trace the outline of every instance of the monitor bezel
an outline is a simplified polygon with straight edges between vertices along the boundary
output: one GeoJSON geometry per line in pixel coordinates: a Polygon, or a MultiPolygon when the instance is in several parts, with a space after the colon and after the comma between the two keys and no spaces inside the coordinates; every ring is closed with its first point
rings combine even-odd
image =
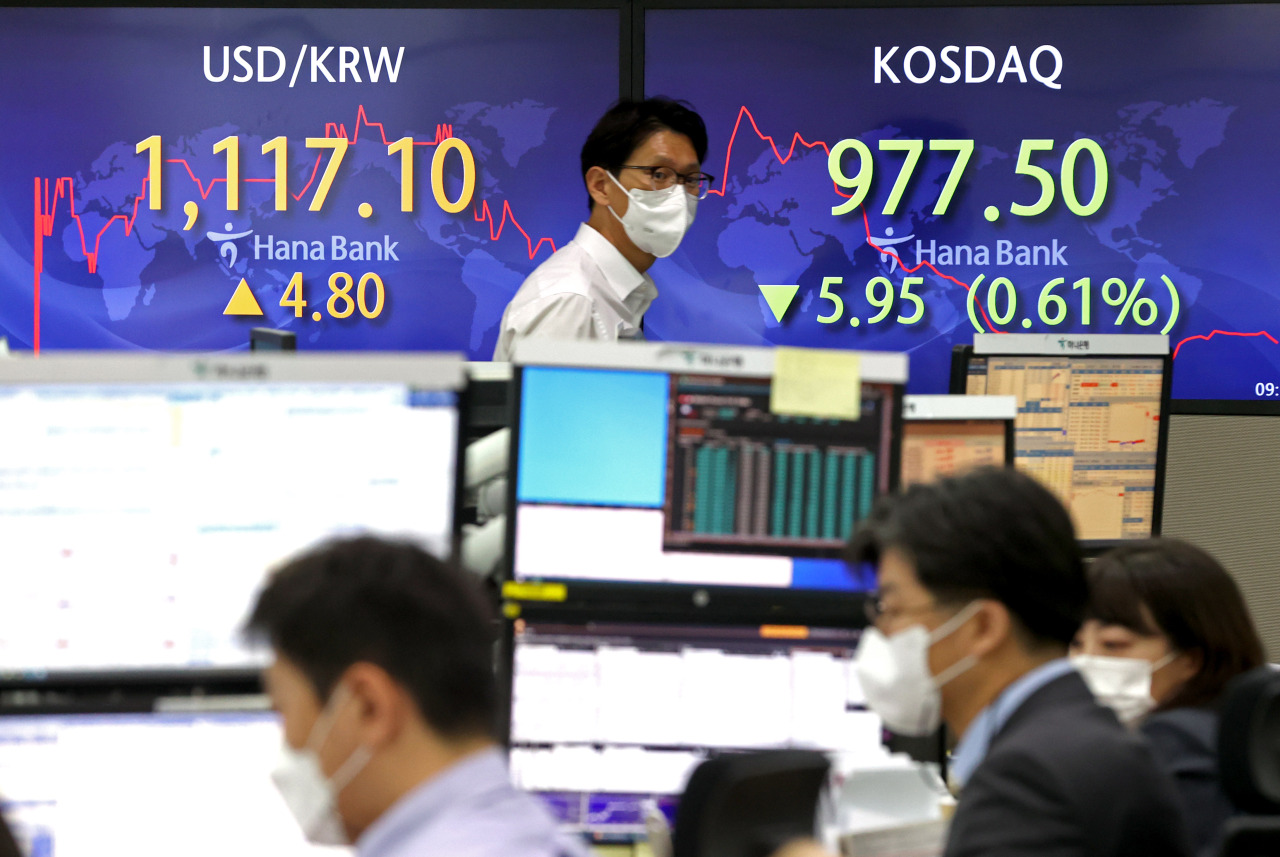
{"type": "Polygon", "coordinates": [[[1171,403],[1171,413],[1175,415],[1253,416],[1273,417],[1280,416],[1280,400],[1228,400],[1206,399],[1173,399],[1171,403]]]}
{"type": "MultiPolygon", "coordinates": [[[[1152,531],[1148,538],[1159,537],[1161,530],[1169,421],[1167,417],[1171,412],[1172,369],[1173,363],[1167,336],[1160,334],[1106,334],[1071,333],[1067,334],[974,334],[974,345],[954,346],[952,353],[951,382],[953,394],[964,394],[970,360],[980,357],[1064,357],[1073,359],[1092,360],[1145,358],[1158,359],[1162,362],[1162,379],[1153,493],[1152,531]],[[1066,342],[1089,342],[1088,353],[1079,353],[1079,349],[1068,349],[1066,342]],[[1100,350],[1092,350],[1095,342],[1100,350]]],[[[1142,539],[1077,539],[1078,544],[1085,556],[1095,556],[1114,548],[1137,543],[1142,539]]]]}
{"type": "MultiPolygon", "coordinates": [[[[694,593],[679,593],[686,598],[682,609],[669,610],[663,605],[676,603],[674,599],[659,598],[637,610],[622,605],[609,610],[607,605],[582,599],[559,602],[528,602],[504,601],[504,620],[496,659],[498,700],[495,716],[495,734],[507,753],[511,751],[511,726],[514,688],[515,628],[517,621],[585,625],[592,622],[611,624],[742,627],[780,625],[860,631],[868,627],[863,606],[865,595],[858,595],[856,612],[839,613],[830,606],[811,611],[802,608],[772,613],[761,611],[758,599],[752,598],[749,592],[742,592],[729,609],[714,610],[690,605],[688,597],[694,593]]],[[[619,591],[612,594],[623,600],[631,593],[619,591]]],[[[619,589],[634,589],[625,583],[619,589]]],[[[653,589],[648,585],[634,588],[653,589]]]]}
{"type": "MultiPolygon", "coordinates": [[[[176,354],[57,352],[37,356],[22,352],[0,361],[0,390],[13,386],[118,384],[122,386],[160,384],[230,385],[283,383],[354,384],[402,383],[419,389],[454,393],[453,495],[450,532],[450,563],[460,557],[463,519],[464,414],[468,403],[464,356],[450,352],[428,353],[389,352],[377,353],[260,352],[224,354],[176,354]]],[[[34,693],[39,704],[79,711],[81,706],[109,705],[113,699],[149,699],[158,695],[260,693],[260,666],[161,666],[129,665],[114,669],[61,669],[33,668],[0,671],[0,712],[9,707],[4,699],[14,693],[34,693]],[[42,702],[41,691],[51,696],[42,702]]]]}
{"type": "MultiPolygon", "coordinates": [[[[1003,462],[1005,466],[1014,466],[1016,437],[1015,428],[1017,405],[1015,396],[973,396],[950,394],[909,394],[904,397],[903,412],[903,426],[900,439],[904,456],[907,430],[906,423],[916,422],[949,423],[961,425],[977,422],[998,422],[1002,424],[1004,436],[1004,449],[1003,462]]],[[[899,482],[903,465],[899,462],[899,482]]]]}
{"type": "MultiPolygon", "coordinates": [[[[500,583],[504,588],[510,583],[550,584],[564,589],[561,605],[580,605],[598,619],[607,616],[666,615],[689,608],[702,617],[718,614],[756,617],[779,616],[803,617],[854,616],[848,621],[863,622],[865,593],[855,590],[832,590],[630,581],[620,582],[563,578],[519,580],[515,577],[520,429],[524,368],[543,367],[652,372],[670,375],[685,373],[750,378],[773,377],[774,349],[755,346],[724,346],[657,342],[615,343],[527,340],[517,345],[513,359],[508,489],[506,507],[507,523],[500,583]]],[[[899,489],[903,409],[908,363],[906,354],[883,352],[857,352],[863,367],[860,381],[890,386],[896,401],[890,410],[889,494],[899,489]]],[[[505,596],[511,602],[526,602],[528,598],[505,596]]]]}

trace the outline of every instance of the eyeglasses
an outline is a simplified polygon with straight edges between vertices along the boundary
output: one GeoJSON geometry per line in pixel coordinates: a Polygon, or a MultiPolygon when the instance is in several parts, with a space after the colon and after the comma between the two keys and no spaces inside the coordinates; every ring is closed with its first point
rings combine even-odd
{"type": "Polygon", "coordinates": [[[687,193],[699,199],[705,198],[716,178],[708,173],[698,172],[686,174],[679,173],[670,167],[656,166],[622,165],[619,169],[629,169],[642,171],[647,174],[651,190],[661,190],[669,188],[674,184],[681,184],[687,193]]]}
{"type": "Polygon", "coordinates": [[[869,592],[864,601],[864,612],[869,624],[874,626],[906,616],[928,612],[934,610],[938,605],[933,603],[915,607],[907,607],[887,609],[880,594],[876,592],[869,592]]]}

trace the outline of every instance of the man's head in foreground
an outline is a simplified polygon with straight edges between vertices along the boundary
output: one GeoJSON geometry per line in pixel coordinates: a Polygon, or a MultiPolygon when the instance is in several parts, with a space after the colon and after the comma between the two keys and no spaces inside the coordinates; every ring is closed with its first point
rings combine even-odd
{"type": "Polygon", "coordinates": [[[271,643],[276,658],[264,675],[267,689],[284,722],[285,758],[275,778],[308,837],[318,841],[354,840],[403,795],[466,756],[490,746],[496,694],[492,670],[492,615],[477,583],[414,545],[364,537],[324,544],[289,561],[272,575],[253,608],[246,631],[271,643]]]}
{"type": "Polygon", "coordinates": [[[892,728],[906,734],[925,734],[937,728],[939,715],[961,736],[974,717],[1014,680],[1047,661],[1064,656],[1082,618],[1087,598],[1086,579],[1070,516],[1057,499],[1034,478],[1012,469],[985,468],[965,475],[913,487],[881,501],[849,542],[847,558],[851,564],[871,563],[877,568],[879,588],[868,605],[875,628],[858,653],[869,702],[892,728]]]}

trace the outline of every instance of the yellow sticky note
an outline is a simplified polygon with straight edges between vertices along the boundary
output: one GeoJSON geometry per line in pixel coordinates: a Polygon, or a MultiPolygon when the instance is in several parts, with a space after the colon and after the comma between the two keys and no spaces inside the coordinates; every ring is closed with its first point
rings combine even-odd
{"type": "Polygon", "coordinates": [[[517,601],[563,602],[567,599],[567,586],[562,583],[549,583],[508,581],[503,583],[502,592],[503,597],[517,601]]]}
{"type": "Polygon", "coordinates": [[[776,350],[770,409],[774,414],[855,420],[861,417],[861,384],[859,355],[848,351],[783,347],[776,350]]]}

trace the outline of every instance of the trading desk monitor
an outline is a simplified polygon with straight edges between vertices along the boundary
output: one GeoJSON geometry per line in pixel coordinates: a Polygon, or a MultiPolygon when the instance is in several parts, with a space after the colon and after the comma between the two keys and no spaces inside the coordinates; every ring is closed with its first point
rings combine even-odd
{"type": "Polygon", "coordinates": [[[1280,402],[1229,402],[1174,401],[1170,419],[1162,525],[1162,535],[1184,539],[1211,553],[1230,572],[1244,596],[1271,662],[1280,662],[1280,612],[1274,608],[1280,593],[1280,582],[1275,573],[1275,557],[1280,555],[1280,529],[1277,524],[1275,475],[1280,456],[1280,402]]]}
{"type": "Polygon", "coordinates": [[[967,393],[1017,396],[1016,465],[1049,486],[1072,513],[1079,539],[1088,543],[1147,538],[1158,533],[1164,420],[1170,385],[1167,340],[1161,336],[1048,336],[1011,334],[1003,336],[975,336],[974,354],[967,361],[967,393]]]}
{"type": "Polygon", "coordinates": [[[1014,443],[1013,427],[1017,408],[1016,397],[1010,396],[907,395],[904,402],[901,481],[904,487],[953,475],[981,466],[1001,466],[1013,463],[1014,443]]]}
{"type": "Polygon", "coordinates": [[[803,589],[856,588],[838,556],[854,525],[869,513],[873,499],[896,485],[897,426],[907,360],[900,354],[862,354],[860,417],[855,420],[784,416],[771,412],[772,350],[637,344],[602,349],[591,344],[553,343],[547,348],[522,348],[515,452],[514,579],[565,579],[641,583],[678,583],[803,589]]]}
{"type": "Polygon", "coordinates": [[[882,758],[880,720],[867,711],[852,667],[858,632],[846,629],[788,627],[529,622],[516,621],[510,739],[513,782],[544,797],[564,826],[598,838],[643,833],[643,804],[651,800],[670,813],[691,769],[712,752],[791,747],[822,749],[882,758]]]}
{"type": "Polygon", "coordinates": [[[369,530],[413,539],[440,555],[449,555],[454,540],[459,391],[463,382],[463,362],[454,358],[398,355],[179,357],[55,355],[0,361],[0,544],[5,552],[0,584],[0,681],[90,672],[142,672],[253,668],[262,658],[242,645],[237,631],[269,566],[323,538],[369,530]]]}
{"type": "Polygon", "coordinates": [[[282,731],[275,714],[264,711],[245,712],[48,715],[0,715],[0,809],[29,857],[221,857],[232,854],[259,854],[283,857],[344,857],[348,850],[310,846],[269,777],[281,754],[282,731]]]}
{"type": "Polygon", "coordinates": [[[297,351],[297,336],[296,332],[267,328],[256,327],[250,330],[249,351],[297,351]]]}

